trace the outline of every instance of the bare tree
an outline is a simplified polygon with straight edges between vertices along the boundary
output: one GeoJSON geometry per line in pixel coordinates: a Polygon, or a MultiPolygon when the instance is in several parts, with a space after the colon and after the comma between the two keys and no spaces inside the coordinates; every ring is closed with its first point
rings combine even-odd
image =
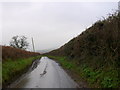
{"type": "Polygon", "coordinates": [[[10,46],[14,47],[15,48],[23,49],[23,50],[27,49],[27,48],[29,45],[28,41],[27,43],[27,38],[24,36],[16,36],[12,37],[12,40],[10,42],[10,46]]]}

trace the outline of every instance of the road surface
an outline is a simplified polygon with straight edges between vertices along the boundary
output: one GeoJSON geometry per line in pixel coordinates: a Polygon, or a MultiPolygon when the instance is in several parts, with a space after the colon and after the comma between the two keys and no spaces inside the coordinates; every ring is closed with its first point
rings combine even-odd
{"type": "Polygon", "coordinates": [[[43,57],[38,61],[40,62],[36,68],[34,70],[23,77],[13,85],[12,84],[12,88],[76,88],[78,87],[77,83],[73,82],[75,81],[71,79],[69,75],[68,77],[68,74],[60,67],[58,63],[57,63],[51,59],[50,59],[47,57],[43,57]]]}

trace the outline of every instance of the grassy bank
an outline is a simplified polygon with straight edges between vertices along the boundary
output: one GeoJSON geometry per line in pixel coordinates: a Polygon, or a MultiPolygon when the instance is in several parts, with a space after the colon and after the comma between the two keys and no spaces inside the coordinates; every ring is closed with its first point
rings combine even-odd
{"type": "Polygon", "coordinates": [[[8,85],[15,80],[25,72],[26,72],[34,60],[40,58],[40,56],[41,58],[40,53],[28,51],[16,48],[9,46],[1,46],[2,48],[2,86],[4,87],[8,85]]]}
{"type": "Polygon", "coordinates": [[[16,79],[25,72],[27,71],[27,70],[31,65],[33,61],[40,58],[42,56],[34,56],[36,57],[31,57],[23,59],[19,59],[15,60],[8,59],[4,62],[2,64],[2,82],[3,86],[5,86],[9,84],[16,79]]]}
{"type": "MultiPolygon", "coordinates": [[[[86,81],[87,81],[89,86],[87,87],[102,88],[100,87],[105,88],[115,88],[120,87],[120,80],[118,76],[118,71],[112,67],[108,69],[106,67],[106,69],[104,68],[100,68],[96,69],[92,68],[92,65],[91,67],[86,64],[82,64],[78,66],[77,62],[74,62],[77,60],[72,60],[68,59],[68,57],[51,56],[50,56],[48,56],[48,57],[58,61],[61,65],[62,67],[69,70],[73,73],[77,74],[79,77],[77,78],[81,78],[86,81]]],[[[79,82],[80,82],[81,79],[76,80],[79,82]]]]}

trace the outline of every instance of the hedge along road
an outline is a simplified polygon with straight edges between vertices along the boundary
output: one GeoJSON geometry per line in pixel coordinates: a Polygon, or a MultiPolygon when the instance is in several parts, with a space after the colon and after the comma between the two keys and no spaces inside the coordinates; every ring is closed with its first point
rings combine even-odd
{"type": "Polygon", "coordinates": [[[73,81],[69,75],[68,77],[68,74],[60,67],[58,63],[57,63],[51,59],[50,59],[47,57],[43,57],[39,60],[40,62],[36,68],[32,71],[23,77],[13,85],[12,86],[11,88],[76,88],[78,87],[77,83],[74,82],[74,79],[73,81]]]}

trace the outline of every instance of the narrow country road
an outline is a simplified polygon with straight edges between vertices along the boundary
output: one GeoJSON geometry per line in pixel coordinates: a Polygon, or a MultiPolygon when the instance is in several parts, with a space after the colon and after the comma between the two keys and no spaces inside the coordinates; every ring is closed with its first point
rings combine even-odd
{"type": "Polygon", "coordinates": [[[76,84],[65,71],[60,67],[58,63],[57,63],[51,59],[50,59],[47,57],[42,57],[40,60],[40,62],[38,66],[31,72],[23,77],[21,78],[23,79],[19,80],[20,81],[16,83],[12,88],[77,88],[78,84],[77,86],[77,82],[76,84]]]}

